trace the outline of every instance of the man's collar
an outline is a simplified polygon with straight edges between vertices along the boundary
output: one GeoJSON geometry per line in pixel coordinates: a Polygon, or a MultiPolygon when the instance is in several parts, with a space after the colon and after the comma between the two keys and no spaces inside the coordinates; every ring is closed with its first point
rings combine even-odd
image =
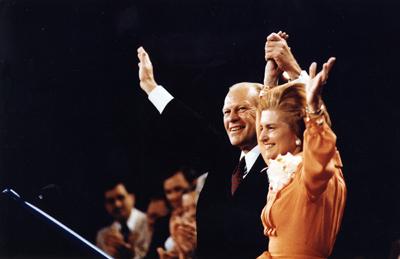
{"type": "MultiPolygon", "coordinates": [[[[128,218],[126,223],[129,229],[132,230],[134,228],[136,221],[136,216],[133,214],[137,214],[137,212],[135,208],[132,208],[131,212],[128,218]]],[[[113,221],[115,222],[113,224],[119,229],[117,230],[121,229],[121,223],[117,221],[113,221]]]]}
{"type": "Polygon", "coordinates": [[[245,154],[242,150],[240,158],[241,160],[244,156],[245,159],[247,171],[245,175],[244,174],[244,178],[251,169],[255,163],[260,153],[260,151],[258,145],[255,146],[255,147],[245,154]]]}

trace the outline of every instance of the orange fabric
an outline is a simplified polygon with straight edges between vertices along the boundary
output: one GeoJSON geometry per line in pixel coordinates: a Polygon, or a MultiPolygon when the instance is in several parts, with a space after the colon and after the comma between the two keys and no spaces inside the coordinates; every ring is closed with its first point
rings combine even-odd
{"type": "Polygon", "coordinates": [[[342,219],[346,197],[346,188],[341,169],[342,165],[339,154],[336,148],[336,136],[325,122],[321,126],[317,122],[320,118],[306,121],[306,130],[304,134],[304,144],[302,156],[303,159],[290,183],[282,189],[275,192],[271,190],[268,195],[267,203],[262,212],[261,217],[264,227],[264,234],[269,236],[269,247],[268,252],[265,256],[261,255],[259,259],[274,258],[280,259],[289,258],[303,259],[308,258],[327,258],[331,253],[342,219]]]}

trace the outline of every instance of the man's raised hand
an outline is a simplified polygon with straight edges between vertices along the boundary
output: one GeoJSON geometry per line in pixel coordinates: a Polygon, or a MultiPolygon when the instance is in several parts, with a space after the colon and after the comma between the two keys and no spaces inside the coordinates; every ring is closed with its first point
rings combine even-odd
{"type": "Polygon", "coordinates": [[[139,73],[140,87],[149,95],[150,93],[157,85],[154,78],[153,67],[150,58],[148,54],[144,49],[142,46],[137,49],[137,53],[139,61],[138,65],[139,67],[139,73]]]}

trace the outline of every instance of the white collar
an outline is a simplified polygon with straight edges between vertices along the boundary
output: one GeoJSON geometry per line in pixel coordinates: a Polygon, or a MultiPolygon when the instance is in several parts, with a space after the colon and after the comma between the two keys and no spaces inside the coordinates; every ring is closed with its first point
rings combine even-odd
{"type": "MultiPolygon", "coordinates": [[[[126,223],[129,229],[130,230],[132,231],[134,229],[138,219],[139,213],[138,209],[132,208],[130,215],[126,223]]],[[[119,231],[121,228],[121,224],[117,221],[116,220],[113,224],[119,231]]]]}
{"type": "Polygon", "coordinates": [[[260,154],[260,151],[258,145],[255,146],[255,147],[245,154],[243,151],[241,152],[240,159],[245,158],[246,166],[247,170],[246,174],[243,175],[243,179],[246,175],[247,177],[248,172],[250,171],[252,167],[255,163],[257,159],[260,154]]]}

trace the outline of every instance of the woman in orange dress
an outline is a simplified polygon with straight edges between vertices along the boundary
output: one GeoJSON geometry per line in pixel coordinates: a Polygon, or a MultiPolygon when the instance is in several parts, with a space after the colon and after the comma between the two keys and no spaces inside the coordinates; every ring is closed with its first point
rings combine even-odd
{"type": "Polygon", "coordinates": [[[342,218],[346,196],[346,188],[341,169],[342,165],[339,154],[336,148],[336,137],[329,125],[329,118],[320,96],[322,88],[327,79],[329,71],[333,65],[335,59],[331,58],[323,66],[322,71],[316,74],[316,63],[311,64],[309,73],[310,79],[306,85],[298,83],[291,83],[264,90],[260,98],[260,103],[257,121],[257,133],[261,153],[268,166],[267,172],[270,180],[270,188],[266,205],[263,210],[261,216],[264,227],[264,232],[269,238],[268,251],[259,256],[258,259],[315,259],[326,258],[331,254],[342,218]]]}

